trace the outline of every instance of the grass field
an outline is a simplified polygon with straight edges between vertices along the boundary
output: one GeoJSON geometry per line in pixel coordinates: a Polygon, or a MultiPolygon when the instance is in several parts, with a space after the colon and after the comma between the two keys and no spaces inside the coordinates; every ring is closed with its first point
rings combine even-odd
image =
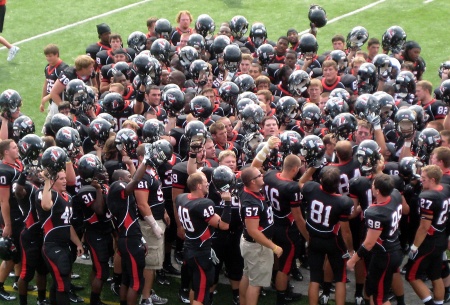
{"type": "MultiPolygon", "coordinates": [[[[46,116],[38,111],[44,77],[43,68],[47,65],[42,50],[48,43],[55,43],[60,47],[61,57],[67,64],[72,64],[76,56],[85,53],[86,46],[97,41],[96,24],[103,22],[108,23],[113,31],[121,34],[125,41],[129,33],[138,30],[146,32],[146,19],[152,16],[168,18],[174,26],[177,11],[186,9],[191,11],[195,18],[202,13],[207,13],[213,17],[218,28],[221,22],[229,21],[234,15],[244,15],[250,22],[261,21],[266,25],[271,41],[286,33],[287,29],[293,27],[300,31],[308,29],[309,23],[307,16],[308,8],[312,1],[300,0],[293,1],[281,0],[198,0],[194,1],[182,0],[113,0],[103,1],[93,0],[63,1],[49,0],[43,1],[29,0],[8,1],[4,30],[2,35],[12,43],[29,39],[18,45],[21,49],[15,60],[10,63],[6,61],[7,49],[0,50],[0,92],[9,88],[19,91],[24,101],[22,111],[33,119],[39,131],[46,116]],[[108,15],[85,22],[79,22],[134,3],[138,5],[108,15]],[[38,35],[73,24],[80,23],[41,37],[33,39],[38,35]]],[[[436,0],[429,2],[422,0],[391,0],[379,1],[363,0],[357,1],[329,0],[317,2],[327,10],[328,21],[352,12],[356,13],[331,23],[318,31],[319,53],[331,49],[331,37],[338,33],[345,35],[355,26],[360,25],[366,27],[371,37],[379,38],[390,25],[400,25],[406,32],[409,39],[418,41],[422,47],[422,56],[427,63],[427,71],[423,77],[438,86],[437,70],[441,62],[450,59],[450,48],[447,44],[448,13],[450,9],[450,0],[436,0]],[[354,12],[369,4],[377,4],[369,9],[354,12]]],[[[158,293],[170,299],[172,304],[176,302],[177,284],[168,287],[156,286],[158,293]]],[[[220,302],[215,304],[231,304],[228,291],[221,294],[220,302]]],[[[274,304],[274,296],[272,292],[268,297],[261,299],[261,304],[274,304]]],[[[89,273],[86,266],[76,266],[86,280],[89,273]]],[[[105,288],[104,301],[114,300],[109,290],[105,288]]],[[[90,289],[86,289],[82,295],[88,298],[90,289]]],[[[219,290],[229,289],[222,286],[219,290]]]]}

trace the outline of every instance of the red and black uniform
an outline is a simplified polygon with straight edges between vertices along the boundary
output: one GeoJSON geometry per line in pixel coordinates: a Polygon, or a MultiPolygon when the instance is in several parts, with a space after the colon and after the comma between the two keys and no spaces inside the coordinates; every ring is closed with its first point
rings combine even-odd
{"type": "MultiPolygon", "coordinates": [[[[165,208],[165,202],[162,189],[162,184],[157,172],[153,169],[147,169],[146,172],[141,180],[137,185],[136,190],[148,192],[148,203],[150,207],[155,220],[163,220],[164,216],[165,208]]],[[[139,212],[139,216],[142,221],[144,218],[139,212]]]]}
{"type": "Polygon", "coordinates": [[[86,49],[86,54],[92,58],[94,60],[96,60],[96,56],[98,52],[105,50],[111,50],[111,49],[110,45],[108,45],[102,44],[99,40],[99,42],[89,45],[86,49]]]}
{"type": "MultiPolygon", "coordinates": [[[[17,200],[20,208],[22,210],[25,217],[24,221],[25,226],[20,235],[20,246],[22,250],[22,269],[19,277],[26,282],[30,282],[34,277],[36,271],[40,274],[44,274],[48,273],[41,251],[43,243],[43,234],[40,222],[39,222],[35,204],[36,194],[38,191],[38,187],[27,181],[24,186],[26,193],[25,198],[17,200]]],[[[15,185],[18,182],[14,182],[15,185]]]]}
{"type": "Polygon", "coordinates": [[[64,63],[60,58],[55,66],[51,66],[47,64],[44,70],[46,81],[46,93],[49,94],[55,83],[58,79],[61,72],[69,66],[65,63],[64,63]]]}
{"type": "Polygon", "coordinates": [[[428,113],[428,118],[427,122],[438,120],[445,119],[446,116],[448,112],[448,105],[442,101],[440,100],[433,99],[431,102],[426,105],[422,105],[419,101],[418,105],[423,107],[424,110],[427,115],[428,113]]]}
{"type": "Polygon", "coordinates": [[[341,81],[341,77],[339,76],[338,75],[335,81],[335,82],[330,85],[327,84],[324,77],[318,79],[320,79],[321,80],[323,88],[323,92],[330,92],[334,90],[335,89],[340,88],[345,89],[345,87],[343,83],[341,81]]]}
{"type": "Polygon", "coordinates": [[[24,216],[19,206],[15,195],[13,191],[13,181],[17,180],[23,169],[21,161],[17,160],[13,165],[4,161],[0,161],[0,188],[8,188],[10,193],[9,202],[10,212],[11,230],[12,234],[10,236],[13,242],[17,249],[17,254],[14,255],[13,260],[16,264],[20,262],[20,255],[21,251],[20,246],[20,234],[24,227],[24,216]]]}
{"type": "Polygon", "coordinates": [[[44,243],[42,249],[44,259],[51,274],[53,279],[53,284],[50,293],[50,299],[52,303],[59,304],[69,304],[70,277],[72,268],[72,260],[70,248],[70,233],[72,210],[72,199],[70,195],[66,193],[61,193],[51,190],[51,194],[53,205],[50,210],[46,211],[42,209],[41,201],[43,191],[49,192],[41,188],[36,195],[36,207],[43,230],[44,238],[44,243]]]}
{"type": "Polygon", "coordinates": [[[181,38],[181,36],[183,33],[187,33],[192,34],[194,29],[190,28],[189,27],[187,31],[182,31],[179,27],[175,27],[170,35],[170,40],[173,46],[178,46],[181,38]]]}
{"type": "Polygon", "coordinates": [[[194,292],[194,300],[205,304],[209,304],[209,290],[213,283],[214,277],[214,267],[211,258],[211,237],[214,232],[208,223],[215,214],[214,209],[214,202],[206,198],[198,198],[192,199],[191,194],[185,193],[176,197],[176,205],[179,219],[185,231],[184,254],[184,258],[189,272],[189,276],[192,280],[192,289],[194,292]]]}
{"type": "Polygon", "coordinates": [[[388,299],[388,293],[391,287],[393,274],[398,271],[402,261],[403,255],[401,249],[399,238],[400,231],[399,224],[402,213],[402,200],[401,195],[395,188],[388,199],[384,202],[378,202],[369,206],[364,214],[366,227],[373,230],[382,231],[377,241],[371,251],[371,256],[368,271],[365,290],[368,296],[373,296],[374,304],[379,305],[384,304],[388,299]]]}
{"type": "Polygon", "coordinates": [[[274,170],[270,170],[264,175],[265,191],[266,197],[271,203],[274,219],[274,229],[273,242],[283,249],[283,253],[279,258],[278,271],[289,274],[293,262],[295,250],[295,244],[299,242],[300,234],[290,209],[300,207],[301,201],[301,197],[300,188],[297,182],[283,178],[280,172],[274,170]]]}
{"type": "Polygon", "coordinates": [[[66,68],[62,70],[58,76],[59,81],[65,86],[71,81],[69,80],[78,79],[79,79],[86,83],[91,79],[92,75],[88,77],[83,78],[79,77],[76,71],[75,67],[67,66],[66,68]]]}
{"type": "MultiPolygon", "coordinates": [[[[115,63],[110,63],[112,64],[106,64],[101,67],[100,72],[101,77],[100,78],[101,82],[108,83],[108,85],[111,81],[111,79],[114,75],[115,69],[114,70],[115,63]]],[[[129,76],[131,75],[125,75],[128,80],[129,78],[129,76]]]]}
{"type": "Polygon", "coordinates": [[[418,252],[414,260],[409,260],[406,266],[406,273],[405,277],[407,281],[412,281],[418,279],[422,279],[425,274],[432,281],[441,278],[442,254],[447,248],[446,228],[448,219],[448,211],[450,199],[450,186],[440,184],[438,190],[425,190],[420,193],[419,198],[419,206],[421,219],[427,218],[431,218],[431,225],[424,240],[417,250],[418,252]]]}
{"type": "Polygon", "coordinates": [[[274,90],[270,90],[272,91],[272,95],[276,97],[292,96],[292,95],[287,89],[283,88],[281,83],[277,85],[276,86],[274,90]]]}
{"type": "MultiPolygon", "coordinates": [[[[115,131],[117,132],[118,130],[122,129],[122,124],[127,120],[129,116],[135,114],[133,107],[133,106],[129,100],[125,100],[125,104],[123,109],[124,110],[111,113],[110,113],[116,120],[116,127],[115,131]]],[[[102,109],[102,113],[103,112],[109,113],[104,109],[102,109]]]]}
{"type": "Polygon", "coordinates": [[[304,184],[302,189],[303,199],[303,204],[305,205],[307,218],[305,224],[310,236],[309,251],[309,259],[311,282],[323,283],[323,267],[325,256],[328,256],[329,261],[333,270],[335,282],[346,282],[347,275],[346,270],[346,262],[342,257],[347,251],[344,241],[339,233],[340,227],[340,222],[347,222],[353,206],[353,202],[349,197],[334,193],[334,194],[325,192],[320,184],[313,181],[304,184]]]}
{"type": "MultiPolygon", "coordinates": [[[[92,266],[96,278],[105,282],[109,275],[109,265],[108,267],[109,258],[114,254],[112,233],[113,229],[111,219],[111,215],[108,209],[104,206],[104,214],[97,214],[94,210],[93,203],[94,205],[97,198],[97,191],[92,185],[84,185],[73,198],[73,204],[82,207],[85,225],[85,229],[84,240],[91,254],[92,266]]],[[[102,186],[103,200],[103,204],[106,205],[106,197],[108,193],[108,186],[102,186]]]]}
{"type": "Polygon", "coordinates": [[[143,271],[145,266],[145,259],[146,251],[141,239],[142,237],[141,229],[138,220],[138,212],[136,202],[133,195],[127,196],[125,190],[127,184],[122,181],[117,181],[111,184],[107,198],[106,203],[109,210],[112,215],[114,226],[119,236],[118,241],[118,249],[120,254],[122,265],[122,280],[121,284],[138,292],[142,290],[144,283],[143,271]]]}
{"type": "MultiPolygon", "coordinates": [[[[106,65],[112,64],[115,62],[114,59],[114,55],[112,50],[101,50],[96,54],[96,58],[95,59],[99,69],[106,65]]],[[[128,62],[132,62],[133,61],[136,54],[135,50],[131,48],[122,48],[122,50],[125,50],[126,61],[128,62]]]]}
{"type": "Polygon", "coordinates": [[[359,162],[355,159],[357,158],[353,158],[349,160],[341,163],[333,163],[329,164],[330,166],[337,167],[340,171],[340,176],[339,193],[342,195],[348,195],[349,193],[349,183],[352,178],[361,176],[361,174],[359,168],[359,162]]]}

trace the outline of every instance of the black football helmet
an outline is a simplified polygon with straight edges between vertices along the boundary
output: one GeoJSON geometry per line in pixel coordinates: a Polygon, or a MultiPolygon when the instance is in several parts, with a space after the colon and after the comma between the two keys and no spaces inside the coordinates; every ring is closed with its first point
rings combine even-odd
{"type": "Polygon", "coordinates": [[[162,70],[160,62],[155,58],[154,57],[150,57],[150,66],[148,74],[150,77],[153,83],[159,86],[160,85],[162,70]]]}
{"type": "Polygon", "coordinates": [[[65,170],[66,164],[68,158],[66,152],[61,148],[57,146],[52,146],[47,148],[42,155],[41,162],[42,167],[46,169],[52,178],[52,181],[61,170],[65,170]]]}
{"type": "Polygon", "coordinates": [[[239,103],[240,99],[247,98],[253,101],[254,103],[259,104],[259,100],[256,94],[252,92],[248,91],[239,94],[237,102],[238,101],[239,103]]]}
{"type": "Polygon", "coordinates": [[[159,140],[153,143],[145,145],[145,154],[146,158],[150,160],[152,167],[157,168],[170,160],[171,160],[173,152],[173,148],[171,144],[166,140],[159,140]]]}
{"type": "Polygon", "coordinates": [[[350,100],[351,97],[349,92],[345,89],[341,88],[336,88],[330,92],[329,98],[336,97],[338,97],[342,99],[349,105],[351,101],[350,100]]]}
{"type": "Polygon", "coordinates": [[[244,138],[242,147],[243,153],[244,151],[246,161],[252,161],[255,156],[255,151],[257,147],[260,143],[264,141],[264,137],[258,132],[253,132],[255,133],[248,133],[244,135],[244,138]]]}
{"type": "Polygon", "coordinates": [[[408,97],[408,95],[413,94],[415,94],[416,88],[415,78],[413,73],[409,71],[401,71],[398,75],[396,79],[395,86],[395,90],[398,95],[402,98],[408,97]]]}
{"type": "Polygon", "coordinates": [[[300,154],[304,157],[306,162],[307,162],[308,166],[312,166],[316,167],[320,162],[320,165],[325,153],[325,147],[321,138],[315,135],[308,135],[301,140],[300,145],[301,145],[300,154]]]}
{"type": "Polygon", "coordinates": [[[297,101],[293,98],[288,96],[286,96],[279,99],[276,105],[276,115],[279,120],[280,124],[284,124],[290,122],[291,120],[296,118],[298,114],[298,105],[297,101]]]}
{"type": "Polygon", "coordinates": [[[246,74],[241,74],[235,78],[234,82],[239,88],[239,93],[242,93],[248,91],[253,91],[254,87],[255,89],[255,84],[254,80],[250,75],[246,74]]]}
{"type": "Polygon", "coordinates": [[[329,58],[330,59],[336,62],[338,69],[338,73],[344,73],[346,70],[348,66],[348,61],[347,56],[345,52],[341,50],[334,50],[330,53],[329,58]]]}
{"type": "Polygon", "coordinates": [[[130,65],[126,62],[122,61],[118,61],[120,62],[115,63],[112,69],[114,75],[119,72],[121,72],[128,80],[131,69],[130,65]]]}
{"type": "Polygon", "coordinates": [[[420,178],[419,170],[422,166],[423,165],[417,158],[413,157],[405,157],[400,160],[398,167],[399,174],[404,180],[408,182],[414,180],[419,180],[420,178]]]}
{"type": "Polygon", "coordinates": [[[354,113],[357,118],[363,120],[367,120],[368,117],[371,116],[379,115],[380,110],[379,106],[378,101],[372,94],[361,94],[356,100],[354,106],[354,113]]]}
{"type": "Polygon", "coordinates": [[[314,35],[307,33],[308,34],[304,34],[300,37],[299,44],[300,52],[303,58],[305,58],[309,59],[314,57],[317,52],[318,48],[318,45],[317,40],[314,35]]]}
{"type": "Polygon", "coordinates": [[[133,79],[132,85],[135,91],[139,90],[139,89],[141,85],[148,86],[152,85],[153,84],[153,80],[149,77],[145,76],[144,75],[142,79],[140,75],[136,75],[133,79]],[[144,79],[144,81],[141,80],[144,79]]]}
{"type": "Polygon", "coordinates": [[[11,260],[19,255],[18,251],[11,238],[7,237],[0,237],[0,257],[3,261],[7,261],[11,260]]]}
{"type": "Polygon", "coordinates": [[[203,122],[195,120],[188,123],[185,128],[185,136],[192,147],[193,142],[195,146],[201,146],[201,147],[205,144],[207,135],[207,129],[203,122]]]}
{"type": "Polygon", "coordinates": [[[109,93],[104,97],[102,105],[106,112],[110,113],[111,114],[115,114],[119,113],[124,110],[125,104],[125,102],[122,95],[118,93],[114,92],[110,92],[112,93],[109,93]]]}
{"type": "Polygon", "coordinates": [[[384,50],[386,50],[390,51],[395,54],[400,53],[406,40],[406,34],[402,28],[398,26],[392,26],[386,30],[382,37],[382,45],[384,50]]]}
{"type": "Polygon", "coordinates": [[[371,63],[363,63],[360,67],[358,71],[357,79],[358,81],[358,93],[361,94],[370,94],[374,93],[377,89],[377,80],[376,67],[371,63]]]}
{"type": "Polygon", "coordinates": [[[300,153],[301,147],[301,143],[302,139],[300,135],[300,134],[295,131],[289,130],[283,132],[280,136],[281,143],[279,149],[281,153],[285,156],[292,154],[298,155],[300,153]]]}
{"type": "Polygon", "coordinates": [[[381,123],[383,124],[387,122],[388,120],[392,120],[393,122],[396,113],[398,109],[395,102],[394,98],[389,94],[385,92],[381,91],[376,91],[373,95],[378,101],[378,102],[380,109],[380,113],[381,123]]]}
{"type": "Polygon", "coordinates": [[[311,133],[313,132],[315,128],[319,127],[319,125],[321,121],[321,111],[319,107],[315,104],[313,103],[306,103],[303,107],[301,113],[301,126],[306,132],[311,133]]]}
{"type": "Polygon", "coordinates": [[[135,57],[135,58],[133,62],[133,69],[139,77],[140,76],[145,76],[149,74],[151,64],[150,62],[150,58],[148,55],[144,54],[140,54],[135,57]]]}
{"type": "Polygon", "coordinates": [[[241,119],[241,115],[244,108],[248,105],[252,104],[256,104],[252,99],[244,97],[239,97],[239,98],[236,104],[236,110],[239,118],[241,119]]]}
{"type": "Polygon", "coordinates": [[[0,96],[0,109],[1,113],[6,115],[7,118],[10,118],[12,113],[17,112],[18,108],[22,106],[22,99],[18,92],[16,90],[10,89],[6,89],[8,90],[3,91],[0,96]]]}
{"type": "Polygon", "coordinates": [[[417,142],[415,146],[415,153],[421,162],[427,164],[429,160],[431,154],[435,148],[440,146],[442,141],[440,134],[436,129],[432,128],[424,128],[415,139],[417,142]]]}
{"type": "Polygon", "coordinates": [[[404,138],[410,138],[417,128],[416,114],[413,110],[409,109],[401,109],[399,110],[398,110],[394,118],[395,127],[397,132],[404,138]]]}
{"type": "Polygon", "coordinates": [[[288,88],[290,93],[294,96],[301,96],[307,89],[310,83],[310,78],[307,72],[303,70],[294,70],[289,77],[288,82],[288,88]]]}
{"type": "Polygon", "coordinates": [[[219,55],[221,55],[223,53],[226,46],[230,45],[231,41],[229,37],[225,35],[218,35],[214,40],[211,47],[212,47],[212,50],[216,56],[219,55]]]}
{"type": "Polygon", "coordinates": [[[377,74],[379,77],[386,78],[391,76],[392,64],[389,56],[385,54],[378,54],[373,58],[372,62],[376,68],[377,74]]]}
{"type": "Polygon", "coordinates": [[[211,102],[207,97],[199,95],[195,97],[191,100],[189,104],[190,108],[190,111],[195,118],[202,119],[206,119],[210,117],[213,111],[213,106],[211,102]]]}
{"type": "Polygon", "coordinates": [[[233,106],[235,105],[240,91],[239,87],[233,82],[226,81],[221,84],[221,85],[218,91],[220,97],[224,102],[229,104],[233,106]]]}
{"type": "Polygon", "coordinates": [[[82,142],[78,131],[71,127],[62,127],[56,134],[55,139],[56,145],[64,149],[70,159],[77,157],[80,152],[80,148],[82,144],[82,142]]]}
{"type": "Polygon", "coordinates": [[[248,30],[249,23],[248,23],[247,19],[243,16],[237,15],[232,18],[229,24],[232,36],[237,39],[243,38],[243,34],[244,36],[248,30]]]}
{"type": "Polygon", "coordinates": [[[68,127],[73,127],[73,123],[71,119],[67,116],[61,113],[57,113],[51,118],[50,123],[50,127],[52,131],[56,134],[60,128],[67,126],[68,127]]]}
{"type": "Polygon", "coordinates": [[[442,76],[444,72],[444,70],[450,70],[450,61],[448,61],[441,63],[441,64],[438,70],[439,79],[440,77],[442,80],[442,76]]]}
{"type": "Polygon", "coordinates": [[[429,116],[421,106],[417,105],[408,106],[413,112],[415,112],[415,116],[417,123],[417,130],[421,131],[422,130],[424,129],[429,119],[429,116]]]}
{"type": "Polygon", "coordinates": [[[32,121],[30,117],[23,115],[14,120],[13,125],[13,138],[16,142],[20,139],[29,134],[33,134],[35,131],[35,125],[33,121],[32,121]]]}
{"type": "Polygon", "coordinates": [[[327,122],[331,123],[336,116],[341,113],[344,113],[349,112],[349,107],[348,105],[342,98],[338,97],[330,97],[326,103],[323,110],[326,117],[327,122]]]}
{"type": "Polygon", "coordinates": [[[335,135],[335,136],[338,141],[341,140],[349,140],[350,138],[356,130],[357,124],[357,120],[352,114],[348,113],[339,113],[333,120],[331,124],[330,132],[335,135]]]}
{"type": "Polygon", "coordinates": [[[202,35],[194,33],[189,36],[187,43],[187,45],[193,47],[200,53],[204,51],[206,46],[205,39],[202,35]]]}
{"type": "Polygon", "coordinates": [[[90,139],[93,143],[97,143],[98,145],[103,146],[109,137],[112,126],[108,121],[102,118],[97,117],[97,118],[92,121],[89,127],[89,131],[88,134],[90,139]]]}
{"type": "Polygon", "coordinates": [[[267,32],[266,28],[264,24],[259,22],[253,24],[250,30],[249,36],[252,43],[254,44],[255,48],[259,48],[262,44],[264,44],[267,38],[267,32]]]}
{"type": "Polygon", "coordinates": [[[167,90],[163,95],[163,99],[162,97],[164,109],[168,112],[170,116],[175,116],[180,113],[180,111],[184,108],[185,104],[185,98],[184,93],[179,89],[174,88],[167,90]]]}
{"type": "Polygon", "coordinates": [[[327,23],[327,17],[326,12],[323,8],[318,5],[311,5],[308,14],[308,19],[309,19],[311,23],[313,23],[315,27],[319,28],[324,27],[327,23]]]}
{"type": "Polygon", "coordinates": [[[273,60],[275,56],[275,50],[273,46],[269,44],[266,43],[257,48],[256,53],[258,57],[259,61],[262,66],[265,66],[273,62],[273,60]]]}
{"type": "Polygon", "coordinates": [[[240,63],[242,59],[242,54],[240,49],[237,45],[231,44],[227,46],[226,46],[223,52],[224,60],[224,66],[226,70],[232,73],[234,73],[238,70],[240,63]]]}
{"type": "Polygon", "coordinates": [[[72,109],[79,109],[87,100],[87,91],[85,83],[82,80],[78,79],[72,79],[74,80],[70,80],[66,87],[66,91],[65,92],[72,109]]]}
{"type": "Polygon", "coordinates": [[[129,115],[128,120],[129,120],[136,123],[138,126],[138,136],[139,134],[139,133],[142,129],[144,124],[146,121],[145,117],[142,115],[138,114],[134,114],[130,116],[129,115]]]}
{"type": "Polygon", "coordinates": [[[165,64],[169,64],[169,57],[171,49],[170,44],[166,39],[165,39],[160,38],[155,40],[152,44],[150,49],[151,55],[157,59],[159,61],[165,64]]]}
{"type": "Polygon", "coordinates": [[[230,192],[231,193],[233,191],[236,184],[236,176],[233,172],[228,166],[222,165],[220,166],[219,166],[214,169],[211,177],[212,183],[218,193],[226,192],[230,192]]]}
{"type": "Polygon", "coordinates": [[[111,124],[111,128],[112,130],[116,130],[117,125],[117,121],[111,114],[104,112],[103,112],[99,114],[98,113],[97,118],[101,118],[104,119],[111,124]]]}
{"type": "Polygon", "coordinates": [[[96,155],[92,154],[86,154],[81,157],[78,162],[78,171],[81,179],[86,183],[91,183],[95,178],[100,184],[107,183],[107,177],[106,170],[103,165],[100,159],[96,155]]]}
{"type": "Polygon", "coordinates": [[[189,69],[190,66],[192,62],[198,59],[199,59],[199,55],[197,51],[194,47],[188,46],[183,46],[185,47],[181,48],[179,55],[179,59],[181,64],[185,69],[189,69]]]}
{"type": "Polygon", "coordinates": [[[115,139],[116,148],[120,151],[125,150],[127,154],[130,158],[137,158],[137,155],[136,150],[139,144],[139,139],[135,131],[131,129],[127,128],[121,128],[117,133],[115,139]]]}
{"type": "Polygon", "coordinates": [[[144,143],[151,143],[155,142],[159,140],[161,136],[163,136],[165,132],[165,129],[164,124],[160,121],[156,119],[148,119],[144,124],[142,131],[142,139],[144,143]]]}
{"type": "Polygon", "coordinates": [[[192,76],[194,83],[201,86],[207,84],[210,71],[208,63],[201,59],[196,59],[198,60],[193,61],[190,67],[190,73],[192,76]]]}
{"type": "Polygon", "coordinates": [[[42,139],[38,136],[34,134],[28,134],[23,137],[18,141],[17,146],[18,144],[19,154],[21,159],[24,164],[30,164],[37,165],[37,161],[39,157],[42,152],[44,145],[42,139]]]}
{"type": "Polygon", "coordinates": [[[264,118],[264,110],[258,105],[252,103],[247,105],[246,105],[240,113],[240,115],[245,133],[257,132],[260,128],[259,127],[259,123],[261,123],[263,118],[264,118]]]}
{"type": "Polygon", "coordinates": [[[439,88],[440,94],[441,92],[442,101],[446,103],[448,105],[450,105],[450,79],[442,82],[439,88]]]}
{"type": "Polygon", "coordinates": [[[147,39],[145,34],[139,31],[134,31],[136,32],[132,32],[128,37],[127,41],[128,47],[133,49],[138,53],[139,53],[145,49],[147,39]]]}
{"type": "Polygon", "coordinates": [[[348,33],[346,41],[347,45],[347,48],[352,49],[356,48],[358,50],[365,44],[369,37],[369,33],[368,32],[364,27],[360,26],[356,26],[348,33]]]}
{"type": "Polygon", "coordinates": [[[195,28],[196,32],[204,37],[208,36],[209,34],[213,34],[215,30],[215,23],[213,19],[207,14],[202,14],[200,15],[199,15],[195,24],[195,28]]]}
{"type": "Polygon", "coordinates": [[[170,38],[170,33],[172,32],[172,28],[171,24],[169,20],[162,18],[160,18],[156,21],[154,31],[158,34],[158,38],[163,38],[167,40],[171,39],[170,38]]]}
{"type": "Polygon", "coordinates": [[[377,166],[377,162],[381,159],[380,146],[373,140],[363,140],[359,145],[356,153],[357,159],[360,164],[360,168],[361,172],[365,177],[375,172],[377,166]]]}

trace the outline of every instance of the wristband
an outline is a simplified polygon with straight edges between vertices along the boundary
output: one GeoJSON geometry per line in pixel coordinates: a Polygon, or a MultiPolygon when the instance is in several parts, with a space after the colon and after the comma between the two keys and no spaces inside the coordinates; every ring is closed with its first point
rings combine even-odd
{"type": "Polygon", "coordinates": [[[196,153],[189,153],[189,158],[196,159],[197,155],[196,153]]]}
{"type": "Polygon", "coordinates": [[[381,130],[381,125],[375,125],[374,128],[374,130],[381,130]]]}
{"type": "Polygon", "coordinates": [[[136,97],[136,101],[139,102],[143,102],[145,98],[145,92],[141,92],[140,90],[137,90],[136,97]]]}
{"type": "Polygon", "coordinates": [[[411,251],[416,252],[418,249],[418,247],[413,244],[410,248],[411,251]]]}
{"type": "Polygon", "coordinates": [[[405,140],[404,147],[410,148],[411,146],[411,142],[406,142],[405,140]]]}
{"type": "Polygon", "coordinates": [[[366,257],[369,253],[369,251],[365,248],[366,247],[362,244],[359,248],[357,252],[356,252],[359,257],[362,258],[366,257]]]}
{"type": "Polygon", "coordinates": [[[275,253],[278,247],[277,245],[272,249],[274,253],[275,253]]]}

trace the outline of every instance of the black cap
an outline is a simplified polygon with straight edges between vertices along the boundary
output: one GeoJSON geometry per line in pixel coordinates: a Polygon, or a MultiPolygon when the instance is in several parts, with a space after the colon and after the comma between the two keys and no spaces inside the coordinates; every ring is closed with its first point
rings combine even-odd
{"type": "Polygon", "coordinates": [[[297,34],[298,34],[298,31],[293,28],[289,28],[291,29],[288,29],[287,34],[288,37],[289,35],[289,34],[293,32],[297,34]]]}
{"type": "Polygon", "coordinates": [[[127,51],[123,48],[120,48],[116,49],[114,52],[113,50],[113,55],[123,54],[127,54],[127,51]]]}
{"type": "Polygon", "coordinates": [[[111,30],[109,26],[105,23],[101,23],[96,26],[97,27],[97,31],[99,35],[101,35],[105,33],[111,33],[111,30]]]}

